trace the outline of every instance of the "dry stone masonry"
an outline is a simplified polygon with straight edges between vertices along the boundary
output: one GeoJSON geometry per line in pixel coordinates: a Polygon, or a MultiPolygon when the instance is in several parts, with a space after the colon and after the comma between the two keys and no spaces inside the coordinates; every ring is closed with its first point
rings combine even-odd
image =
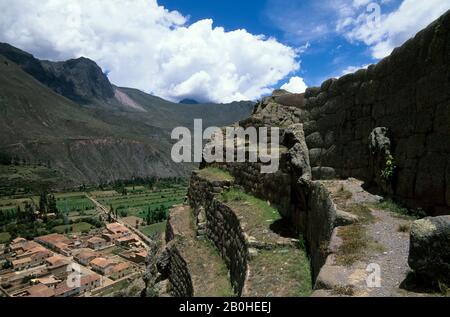
{"type": "MultiPolygon", "coordinates": [[[[312,280],[315,288],[314,296],[408,296],[415,293],[400,291],[400,285],[411,269],[425,274],[437,283],[447,283],[450,275],[450,260],[448,256],[449,223],[448,216],[421,220],[412,224],[411,239],[406,231],[412,223],[410,219],[397,218],[390,210],[382,210],[376,205],[383,198],[368,191],[373,188],[378,194],[392,199],[414,210],[420,210],[430,216],[450,215],[450,10],[378,64],[340,78],[327,80],[321,86],[307,89],[306,94],[291,94],[280,89],[258,103],[251,117],[239,123],[242,127],[280,127],[280,170],[273,174],[260,174],[260,163],[201,163],[201,170],[192,174],[188,197],[197,226],[197,238],[209,240],[213,243],[230,271],[229,275],[235,294],[246,296],[292,296],[284,289],[275,285],[271,288],[256,281],[252,272],[259,272],[258,265],[268,265],[260,255],[277,258],[279,253],[265,254],[269,250],[288,254],[286,258],[281,257],[283,263],[288,263],[293,255],[302,257],[291,244],[303,240],[310,259],[312,280]],[[269,241],[273,232],[269,229],[264,236],[251,236],[245,213],[220,199],[221,194],[233,186],[276,207],[280,213],[284,229],[294,232],[294,238],[269,241]],[[367,275],[366,267],[370,260],[380,264],[386,277],[383,286],[377,289],[368,289],[365,285],[367,275]],[[232,176],[228,179],[208,177],[204,173],[211,168],[223,170],[232,176]],[[356,247],[353,254],[349,238],[354,236],[360,240],[352,241],[356,247]],[[358,247],[362,249],[361,254],[356,254],[358,247]],[[263,291],[264,286],[272,290],[263,291]]],[[[190,292],[182,263],[175,254],[176,267],[181,278],[170,282],[186,285],[178,288],[174,295],[190,292]]],[[[285,284],[290,286],[292,281],[286,280],[285,284]]],[[[269,270],[265,274],[278,274],[269,270]]]]}

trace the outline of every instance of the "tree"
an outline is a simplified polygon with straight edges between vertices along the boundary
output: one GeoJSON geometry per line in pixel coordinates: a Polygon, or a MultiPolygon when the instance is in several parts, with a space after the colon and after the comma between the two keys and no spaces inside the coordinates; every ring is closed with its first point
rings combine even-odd
{"type": "Polygon", "coordinates": [[[58,214],[59,212],[57,206],[56,199],[54,195],[50,195],[48,198],[48,210],[51,214],[52,213],[58,214]]]}
{"type": "Polygon", "coordinates": [[[152,219],[151,212],[150,208],[148,208],[146,216],[146,219],[147,225],[151,225],[152,223],[152,219]]]}
{"type": "Polygon", "coordinates": [[[46,213],[47,209],[47,203],[48,205],[47,196],[48,196],[47,192],[44,191],[40,193],[39,200],[39,211],[42,213],[46,213]]]}
{"type": "Polygon", "coordinates": [[[36,220],[36,214],[35,214],[33,206],[29,203],[27,202],[25,205],[25,217],[26,217],[28,221],[33,222],[36,220]]]}
{"type": "Polygon", "coordinates": [[[112,220],[112,216],[116,215],[116,217],[117,219],[117,215],[115,213],[114,209],[111,203],[110,206],[108,215],[109,221],[110,223],[112,220]]]}

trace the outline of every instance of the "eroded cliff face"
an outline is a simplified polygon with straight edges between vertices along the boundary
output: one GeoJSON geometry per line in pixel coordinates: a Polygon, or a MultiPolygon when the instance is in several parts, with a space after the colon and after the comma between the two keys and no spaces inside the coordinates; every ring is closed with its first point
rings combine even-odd
{"type": "MultiPolygon", "coordinates": [[[[51,165],[54,169],[60,171],[62,180],[57,183],[58,188],[69,188],[83,184],[97,184],[120,179],[130,179],[137,176],[142,177],[184,177],[188,172],[191,166],[173,163],[168,152],[161,149],[161,144],[129,139],[103,138],[76,139],[62,140],[58,142],[53,141],[18,144],[10,147],[10,152],[31,162],[40,158],[52,157],[51,165]]],[[[168,143],[166,148],[170,147],[168,143]]]]}

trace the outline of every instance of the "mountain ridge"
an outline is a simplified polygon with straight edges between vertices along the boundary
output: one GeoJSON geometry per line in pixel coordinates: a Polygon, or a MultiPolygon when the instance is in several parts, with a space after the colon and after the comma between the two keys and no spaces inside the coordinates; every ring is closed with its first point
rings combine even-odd
{"type": "Polygon", "coordinates": [[[178,126],[192,127],[194,119],[199,118],[204,120],[205,126],[220,126],[236,122],[250,114],[253,108],[253,102],[239,102],[228,104],[209,104],[187,105],[176,104],[133,88],[118,87],[110,83],[107,77],[94,61],[84,58],[62,62],[39,61],[30,54],[7,44],[0,44],[0,110],[2,114],[0,132],[0,152],[11,157],[16,157],[25,162],[34,164],[47,161],[52,168],[61,174],[61,180],[54,183],[56,187],[69,187],[84,184],[93,184],[136,177],[159,177],[186,176],[193,166],[188,164],[176,164],[170,159],[171,146],[174,142],[171,138],[171,130],[178,126]]]}

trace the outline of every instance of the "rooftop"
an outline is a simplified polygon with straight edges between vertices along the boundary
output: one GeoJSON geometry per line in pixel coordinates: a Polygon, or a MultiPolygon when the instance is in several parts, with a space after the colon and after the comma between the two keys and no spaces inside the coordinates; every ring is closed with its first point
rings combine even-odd
{"type": "Polygon", "coordinates": [[[68,245],[72,243],[72,241],[65,236],[60,234],[54,233],[55,234],[51,234],[43,236],[42,236],[35,238],[35,240],[44,242],[49,244],[56,245],[58,244],[59,245],[63,244],[68,245]]]}
{"type": "Polygon", "coordinates": [[[87,240],[88,243],[106,243],[106,240],[100,237],[95,236],[87,240]]]}
{"type": "Polygon", "coordinates": [[[114,272],[119,272],[127,269],[131,267],[132,266],[128,263],[126,262],[122,262],[114,266],[113,271],[114,272]]]}
{"type": "Polygon", "coordinates": [[[95,265],[95,266],[103,268],[107,268],[107,267],[115,264],[109,260],[105,258],[99,257],[100,258],[96,258],[90,262],[91,265],[95,265]]]}
{"type": "Polygon", "coordinates": [[[55,292],[44,284],[37,284],[27,289],[28,297],[51,297],[55,295],[55,292]]]}

